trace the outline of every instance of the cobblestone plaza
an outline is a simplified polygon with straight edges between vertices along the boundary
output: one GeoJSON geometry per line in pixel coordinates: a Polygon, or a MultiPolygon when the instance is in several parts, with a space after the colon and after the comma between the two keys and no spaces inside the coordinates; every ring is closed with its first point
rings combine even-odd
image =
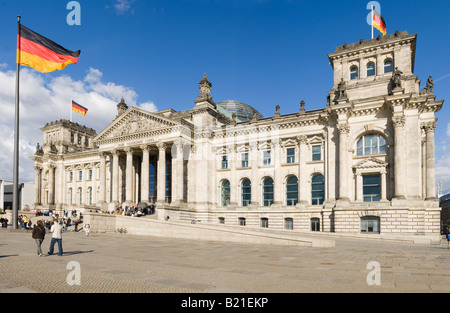
{"type": "MultiPolygon", "coordinates": [[[[438,245],[423,245],[369,240],[336,238],[336,246],[331,248],[285,247],[270,245],[241,244],[160,238],[125,234],[92,234],[87,238],[83,232],[67,232],[63,234],[64,256],[37,256],[35,244],[30,232],[22,231],[0,230],[0,293],[7,293],[176,293],[300,293],[319,292],[332,293],[336,292],[355,293],[441,293],[450,291],[450,252],[445,241],[438,245]],[[71,262],[78,262],[80,269],[80,284],[70,286],[67,280],[73,269],[67,266],[71,262]],[[373,269],[367,266],[371,262],[379,262],[379,284],[368,285],[373,269]]],[[[43,242],[43,251],[46,252],[50,243],[50,236],[43,242]]]]}

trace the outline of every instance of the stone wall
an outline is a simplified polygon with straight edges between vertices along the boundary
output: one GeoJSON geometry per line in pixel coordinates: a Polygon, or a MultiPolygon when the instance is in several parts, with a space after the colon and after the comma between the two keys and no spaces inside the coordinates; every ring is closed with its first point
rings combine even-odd
{"type": "Polygon", "coordinates": [[[137,218],[119,215],[91,213],[84,214],[84,223],[91,225],[91,232],[96,233],[107,233],[114,232],[118,229],[126,229],[126,233],[132,235],[154,236],[168,238],[176,238],[190,240],[224,241],[229,242],[257,244],[262,244],[292,246],[317,247],[334,247],[335,243],[333,239],[317,238],[296,234],[281,234],[244,229],[226,226],[195,224],[157,220],[146,217],[137,218]]]}

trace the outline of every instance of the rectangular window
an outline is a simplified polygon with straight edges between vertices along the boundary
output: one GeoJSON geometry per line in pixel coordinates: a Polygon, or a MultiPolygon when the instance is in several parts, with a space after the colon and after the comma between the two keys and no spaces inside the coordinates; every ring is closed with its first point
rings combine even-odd
{"type": "Polygon", "coordinates": [[[321,159],[321,147],[320,145],[316,145],[312,147],[312,160],[315,161],[320,161],[321,159]]]}
{"type": "Polygon", "coordinates": [[[269,226],[268,218],[261,218],[261,227],[264,228],[268,228],[269,226]]]}
{"type": "Polygon", "coordinates": [[[364,202],[379,202],[381,199],[381,176],[379,175],[364,175],[363,178],[363,192],[364,202]]]}
{"type": "Polygon", "coordinates": [[[79,171],[79,180],[80,182],[83,178],[83,172],[81,171],[79,171]]]}
{"type": "Polygon", "coordinates": [[[320,231],[320,219],[318,218],[311,218],[311,231],[320,231]]]}
{"type": "Polygon", "coordinates": [[[295,163],[295,150],[294,148],[290,148],[286,150],[287,158],[287,163],[290,164],[295,163]]]}
{"type": "Polygon", "coordinates": [[[249,166],[248,159],[248,153],[242,153],[241,158],[242,156],[241,165],[243,168],[247,168],[249,166]]]}
{"type": "Polygon", "coordinates": [[[246,226],[246,219],[242,217],[240,217],[239,220],[239,226],[246,226]]]}
{"type": "Polygon", "coordinates": [[[364,233],[380,233],[380,221],[379,217],[373,216],[369,216],[367,217],[362,217],[361,220],[361,232],[364,233]]]}
{"type": "Polygon", "coordinates": [[[92,170],[89,170],[89,180],[92,180],[93,172],[92,170]]]}
{"type": "Polygon", "coordinates": [[[69,175],[69,181],[73,181],[73,172],[70,172],[69,175]]]}
{"type": "Polygon", "coordinates": [[[226,156],[222,156],[222,160],[221,167],[223,169],[228,169],[228,156],[224,155],[226,156]]]}
{"type": "Polygon", "coordinates": [[[288,230],[293,230],[293,219],[291,218],[285,218],[284,223],[284,228],[288,230]]]}
{"type": "Polygon", "coordinates": [[[264,151],[263,154],[263,165],[270,165],[271,163],[271,152],[269,149],[268,151],[264,151]]]}

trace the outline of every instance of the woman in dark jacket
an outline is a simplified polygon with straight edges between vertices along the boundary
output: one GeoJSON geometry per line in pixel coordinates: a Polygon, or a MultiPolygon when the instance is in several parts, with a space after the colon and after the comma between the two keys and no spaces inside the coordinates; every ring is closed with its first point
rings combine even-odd
{"type": "Polygon", "coordinates": [[[37,226],[33,227],[32,238],[35,239],[37,247],[37,252],[39,256],[42,256],[42,252],[41,245],[45,237],[46,232],[44,226],[43,222],[40,219],[37,223],[37,226]]]}

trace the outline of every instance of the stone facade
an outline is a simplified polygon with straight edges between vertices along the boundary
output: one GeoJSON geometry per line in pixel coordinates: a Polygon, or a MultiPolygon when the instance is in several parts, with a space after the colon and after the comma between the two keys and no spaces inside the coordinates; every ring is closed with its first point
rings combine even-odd
{"type": "Polygon", "coordinates": [[[439,205],[435,195],[434,148],[435,113],[441,109],[444,101],[436,101],[431,78],[424,89],[420,91],[420,81],[414,73],[416,36],[401,31],[391,35],[338,47],[329,57],[334,73],[334,85],[328,93],[326,105],[323,109],[308,111],[302,101],[298,112],[282,115],[278,105],[273,117],[261,118],[255,109],[253,118],[237,122],[236,115],[219,108],[211,96],[212,85],[205,74],[199,85],[200,94],[192,110],[177,112],[172,109],[151,113],[135,107],[128,108],[123,99],[118,105],[116,119],[98,135],[94,130],[66,121],[58,121],[44,126],[44,147],[38,147],[34,157],[36,173],[36,206],[60,208],[97,208],[108,210],[141,202],[157,203],[159,217],[182,221],[200,220],[204,223],[240,225],[252,228],[294,229],[301,231],[327,231],[352,234],[367,233],[401,235],[439,236],[439,205]]]}

